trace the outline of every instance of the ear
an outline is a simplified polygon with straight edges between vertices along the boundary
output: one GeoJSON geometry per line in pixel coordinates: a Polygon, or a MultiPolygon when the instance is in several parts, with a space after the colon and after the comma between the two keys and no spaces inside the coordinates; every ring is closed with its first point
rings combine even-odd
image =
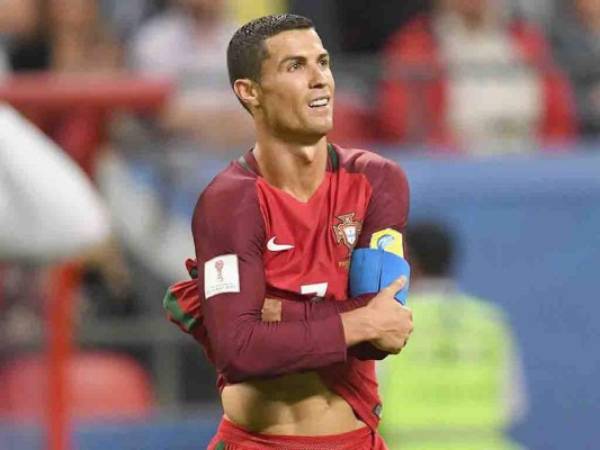
{"type": "Polygon", "coordinates": [[[240,100],[250,109],[259,107],[259,91],[257,83],[249,79],[237,79],[234,83],[233,88],[235,93],[240,100]]]}

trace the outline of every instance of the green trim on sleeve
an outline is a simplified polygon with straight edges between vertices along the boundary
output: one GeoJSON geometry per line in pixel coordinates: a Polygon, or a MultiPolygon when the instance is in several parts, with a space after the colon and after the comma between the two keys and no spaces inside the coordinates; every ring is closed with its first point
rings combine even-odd
{"type": "Polygon", "coordinates": [[[166,311],[170,313],[174,320],[183,326],[184,329],[189,332],[193,329],[197,322],[196,318],[190,315],[185,313],[181,308],[177,300],[177,298],[170,289],[168,289],[163,299],[163,307],[166,311]]]}

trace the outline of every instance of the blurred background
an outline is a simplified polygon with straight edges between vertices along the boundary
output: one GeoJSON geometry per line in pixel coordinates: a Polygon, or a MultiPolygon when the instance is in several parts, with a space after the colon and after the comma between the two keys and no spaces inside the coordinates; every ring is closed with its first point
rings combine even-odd
{"type": "Polygon", "coordinates": [[[189,222],[197,196],[215,174],[253,144],[252,122],[229,89],[225,59],[226,46],[237,25],[267,13],[289,11],[311,17],[332,56],[337,88],[332,142],[376,151],[400,163],[406,171],[411,185],[411,220],[436,221],[452,231],[458,247],[454,277],[461,289],[490,301],[504,311],[522,361],[526,405],[518,421],[508,422],[510,436],[527,448],[538,450],[597,450],[600,446],[600,352],[598,275],[600,264],[600,0],[319,0],[0,0],[0,102],[10,104],[50,138],[89,176],[111,215],[111,236],[92,250],[60,262],[0,261],[0,449],[199,449],[206,445],[220,418],[214,373],[197,344],[166,320],[161,301],[167,285],[187,277],[184,260],[194,254],[189,222]],[[66,413],[70,418],[67,438],[53,437],[66,413]],[[63,392],[53,374],[56,368],[69,380],[63,392]]]}

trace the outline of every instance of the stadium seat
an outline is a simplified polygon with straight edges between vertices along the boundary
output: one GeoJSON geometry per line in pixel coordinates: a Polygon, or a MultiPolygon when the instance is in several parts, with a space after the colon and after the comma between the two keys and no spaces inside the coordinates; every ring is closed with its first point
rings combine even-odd
{"type": "MultiPolygon", "coordinates": [[[[105,352],[82,352],[73,356],[68,370],[71,410],[72,417],[79,419],[106,418],[116,417],[123,418],[137,418],[149,415],[154,407],[153,391],[149,375],[135,360],[127,356],[105,352]]],[[[46,409],[46,398],[48,375],[43,355],[32,355],[10,360],[0,369],[0,416],[13,419],[34,419],[40,417],[46,409]]]]}

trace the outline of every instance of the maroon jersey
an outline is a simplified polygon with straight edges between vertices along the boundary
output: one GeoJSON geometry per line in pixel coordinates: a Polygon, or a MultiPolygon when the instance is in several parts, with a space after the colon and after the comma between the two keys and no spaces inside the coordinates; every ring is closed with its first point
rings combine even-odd
{"type": "Polygon", "coordinates": [[[373,428],[377,425],[380,408],[373,360],[385,355],[367,343],[347,349],[339,313],[365,305],[371,297],[348,299],[348,269],[351,252],[355,246],[367,247],[372,233],[388,228],[403,232],[408,212],[408,188],[405,175],[396,164],[370,152],[344,149],[330,144],[327,170],[321,185],[307,202],[302,202],[285,192],[268,184],[260,175],[258,166],[251,151],[230,165],[214,179],[201,195],[194,213],[193,229],[198,271],[197,298],[193,300],[174,297],[174,308],[168,308],[172,318],[204,344],[219,373],[219,384],[238,382],[257,377],[268,377],[315,369],[329,388],[346,399],[360,419],[373,428]],[[261,322],[261,309],[265,297],[284,298],[281,323],[261,322]]]}

